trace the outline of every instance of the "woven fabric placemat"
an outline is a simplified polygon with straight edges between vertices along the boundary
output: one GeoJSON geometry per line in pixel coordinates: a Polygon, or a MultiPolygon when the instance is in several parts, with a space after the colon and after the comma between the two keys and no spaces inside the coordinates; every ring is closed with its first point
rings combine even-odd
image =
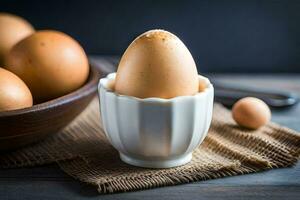
{"type": "Polygon", "coordinates": [[[240,128],[233,122],[230,112],[219,104],[215,104],[212,124],[207,137],[201,145],[194,151],[192,160],[189,164],[179,167],[167,169],[147,169],[130,166],[122,162],[119,158],[118,152],[109,144],[105,137],[100,121],[98,99],[95,98],[86,110],[62,132],[48,138],[42,142],[10,153],[0,155],[0,168],[11,168],[41,165],[56,162],[64,172],[79,180],[97,186],[99,193],[112,193],[139,190],[191,182],[260,171],[275,168],[288,167],[294,165],[298,160],[300,152],[300,136],[292,130],[285,128],[273,123],[270,123],[264,127],[256,131],[252,131],[240,128]]]}

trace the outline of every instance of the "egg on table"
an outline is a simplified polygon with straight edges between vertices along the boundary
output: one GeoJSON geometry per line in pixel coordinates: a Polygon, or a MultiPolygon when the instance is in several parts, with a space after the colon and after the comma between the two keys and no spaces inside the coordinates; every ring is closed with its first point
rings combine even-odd
{"type": "Polygon", "coordinates": [[[248,97],[241,99],[234,104],[232,111],[232,115],[234,120],[241,126],[251,129],[257,129],[262,126],[266,124],[270,121],[271,116],[271,112],[268,106],[261,100],[257,98],[251,97],[248,97]]]}
{"type": "Polygon", "coordinates": [[[114,87],[115,91],[120,94],[142,98],[158,97],[167,99],[179,96],[193,95],[197,93],[199,89],[198,75],[196,65],[190,52],[181,40],[176,36],[168,31],[160,30],[150,30],[137,37],[129,46],[126,50],[121,59],[118,68],[114,87]]]}
{"type": "Polygon", "coordinates": [[[30,90],[22,80],[14,74],[5,69],[0,67],[0,112],[3,111],[13,110],[32,106],[33,102],[32,96],[30,90]]]}
{"type": "Polygon", "coordinates": [[[30,35],[35,31],[31,24],[24,19],[20,17],[11,14],[5,13],[0,13],[0,67],[3,67],[4,63],[4,59],[7,54],[14,45],[21,40],[26,37],[30,35]]]}
{"type": "Polygon", "coordinates": [[[88,59],[83,49],[79,44],[79,43],[69,36],[61,32],[48,30],[38,31],[16,44],[9,53],[6,59],[6,68],[21,78],[27,85],[31,91],[35,102],[39,103],[62,96],[71,92],[83,85],[87,79],[89,74],[89,66],[88,59]]]}

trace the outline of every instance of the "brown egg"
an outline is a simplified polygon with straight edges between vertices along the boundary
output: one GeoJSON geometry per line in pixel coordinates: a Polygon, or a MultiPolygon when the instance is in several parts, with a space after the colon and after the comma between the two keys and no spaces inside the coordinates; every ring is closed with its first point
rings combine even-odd
{"type": "Polygon", "coordinates": [[[24,108],[32,106],[33,102],[31,93],[30,91],[24,82],[18,77],[14,74],[2,68],[0,68],[0,112],[5,111],[17,109],[24,108]]]}
{"type": "Polygon", "coordinates": [[[34,32],[34,28],[27,21],[20,17],[11,14],[5,13],[0,13],[0,67],[4,67],[4,59],[7,54],[12,47],[18,42],[24,38],[30,35],[34,32]]]}
{"type": "Polygon", "coordinates": [[[115,91],[120,94],[142,98],[154,97],[165,98],[171,98],[179,96],[192,95],[196,94],[199,88],[197,68],[191,54],[185,45],[178,37],[171,33],[163,30],[152,30],[142,34],[133,41],[129,46],[122,57],[118,67],[115,85],[115,91]]]}
{"type": "Polygon", "coordinates": [[[247,97],[240,100],[234,104],[232,111],[232,115],[234,120],[241,126],[251,129],[256,129],[264,125],[270,121],[271,116],[271,112],[269,108],[262,100],[252,97],[247,97]]]}
{"type": "Polygon", "coordinates": [[[87,79],[89,72],[89,66],[87,57],[83,49],[76,41],[66,34],[59,32],[46,30],[48,31],[39,31],[21,41],[13,47],[8,56],[6,62],[7,69],[11,71],[17,75],[27,84],[31,91],[35,102],[41,102],[56,98],[69,93],[83,85],[87,79]]]}

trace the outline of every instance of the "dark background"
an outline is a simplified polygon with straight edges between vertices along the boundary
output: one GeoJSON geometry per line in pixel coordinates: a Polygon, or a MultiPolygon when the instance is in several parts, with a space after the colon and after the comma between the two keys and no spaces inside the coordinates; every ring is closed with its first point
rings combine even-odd
{"type": "Polygon", "coordinates": [[[10,12],[22,16],[28,20],[38,29],[55,29],[63,31],[78,40],[89,54],[120,55],[137,35],[149,29],[158,28],[166,29],[178,35],[185,43],[192,53],[197,63],[199,71],[204,72],[287,72],[291,73],[300,72],[300,1],[263,1],[245,0],[235,1],[231,0],[223,1],[208,1],[187,0],[183,1],[169,0],[139,0],[107,1],[85,0],[80,1],[54,0],[49,1],[17,0],[0,0],[0,11],[10,12]]]}

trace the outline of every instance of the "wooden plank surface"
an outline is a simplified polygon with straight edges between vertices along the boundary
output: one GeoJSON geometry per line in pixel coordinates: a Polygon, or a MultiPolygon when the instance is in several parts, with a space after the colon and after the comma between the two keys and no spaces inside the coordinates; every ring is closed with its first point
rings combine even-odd
{"type": "MultiPolygon", "coordinates": [[[[258,173],[206,181],[176,186],[147,190],[143,191],[109,195],[98,195],[95,188],[75,180],[62,172],[56,164],[32,168],[12,169],[0,170],[0,200],[11,199],[21,199],[25,200],[46,199],[71,199],[75,200],[80,199],[153,199],[157,198],[166,199],[239,199],[300,199],[300,164],[298,163],[294,168],[279,169],[258,173]]],[[[272,75],[262,75],[256,74],[252,75],[238,74],[214,74],[208,75],[211,79],[227,83],[242,85],[251,85],[257,87],[268,88],[272,88],[295,91],[300,95],[300,75],[286,75],[282,74],[272,75]]],[[[300,131],[300,104],[289,109],[279,110],[273,110],[273,115],[272,120],[278,123],[300,131]]]]}

